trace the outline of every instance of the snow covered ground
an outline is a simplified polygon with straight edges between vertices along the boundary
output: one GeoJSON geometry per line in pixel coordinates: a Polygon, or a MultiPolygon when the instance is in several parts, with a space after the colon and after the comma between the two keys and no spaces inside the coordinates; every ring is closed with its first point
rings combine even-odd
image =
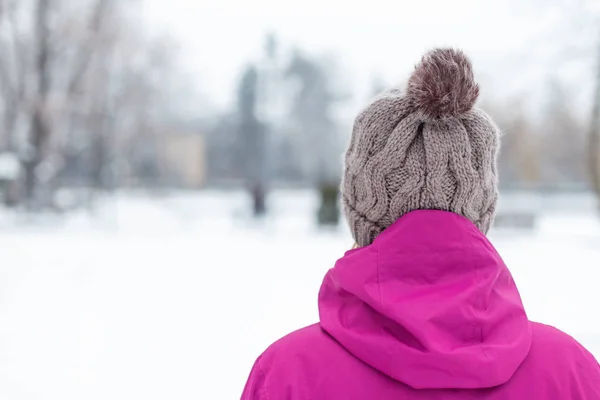
{"type": "MultiPolygon", "coordinates": [[[[245,218],[246,200],[242,193],[209,193],[148,198],[130,194],[104,203],[93,216],[75,212],[60,220],[28,221],[19,216],[0,214],[0,400],[189,399],[238,399],[252,362],[267,345],[287,332],[317,321],[316,295],[324,273],[352,243],[345,229],[318,232],[312,221],[316,199],[308,192],[282,192],[273,197],[274,216],[261,223],[251,223],[245,218]]],[[[600,358],[600,319],[596,313],[600,298],[600,218],[594,216],[591,209],[566,198],[553,205],[543,201],[535,206],[543,215],[535,232],[495,232],[492,238],[516,279],[531,318],[552,324],[572,334],[600,358]]]]}

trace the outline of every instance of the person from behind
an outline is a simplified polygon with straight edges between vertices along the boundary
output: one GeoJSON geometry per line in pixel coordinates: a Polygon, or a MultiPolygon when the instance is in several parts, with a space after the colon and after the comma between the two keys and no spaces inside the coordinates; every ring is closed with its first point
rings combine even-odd
{"type": "Polygon", "coordinates": [[[469,59],[459,50],[438,48],[426,54],[412,74],[405,90],[392,90],[380,96],[357,116],[346,155],[341,193],[344,212],[357,245],[340,259],[325,277],[318,296],[320,322],[285,336],[267,349],[256,361],[242,395],[242,400],[328,400],[469,399],[512,400],[528,399],[551,400],[600,400],[600,367],[592,355],[573,338],[553,327],[529,321],[510,271],[486,236],[494,219],[498,196],[497,161],[500,131],[488,115],[474,106],[479,94],[469,59]]]}

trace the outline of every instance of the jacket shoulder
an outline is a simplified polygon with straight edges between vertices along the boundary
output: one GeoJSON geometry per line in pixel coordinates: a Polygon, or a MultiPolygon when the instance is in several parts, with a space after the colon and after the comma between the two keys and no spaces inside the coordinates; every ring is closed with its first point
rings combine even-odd
{"type": "Polygon", "coordinates": [[[322,330],[319,324],[314,324],[293,332],[283,337],[272,344],[261,356],[263,365],[267,366],[280,363],[288,364],[292,364],[291,361],[300,357],[307,359],[317,355],[329,352],[338,345],[332,337],[322,330]]]}
{"type": "Polygon", "coordinates": [[[600,398],[600,366],[592,354],[574,338],[558,329],[551,326],[532,322],[532,329],[533,339],[530,353],[525,362],[530,364],[530,369],[539,378],[560,385],[568,382],[567,386],[580,395],[586,394],[586,398],[600,398]]]}
{"type": "Polygon", "coordinates": [[[595,368],[598,368],[598,363],[592,354],[574,338],[562,331],[552,326],[539,323],[532,322],[532,332],[533,336],[532,351],[536,352],[540,350],[553,358],[565,361],[565,359],[575,359],[581,362],[588,363],[595,368]]]}
{"type": "Polygon", "coordinates": [[[327,361],[341,357],[349,357],[345,350],[330,336],[322,330],[319,324],[315,324],[290,333],[269,346],[256,362],[244,390],[243,400],[258,400],[283,398],[306,399],[313,398],[311,394],[315,382],[322,376],[323,368],[327,368],[327,361]]]}

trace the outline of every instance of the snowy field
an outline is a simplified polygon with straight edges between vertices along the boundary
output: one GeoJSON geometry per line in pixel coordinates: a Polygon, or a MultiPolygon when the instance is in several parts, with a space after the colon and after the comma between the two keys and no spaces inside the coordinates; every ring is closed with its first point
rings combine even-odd
{"type": "MultiPolygon", "coordinates": [[[[153,197],[129,194],[103,203],[92,216],[82,212],[65,216],[30,220],[0,211],[0,400],[237,399],[252,364],[268,344],[288,332],[317,321],[316,295],[324,274],[352,243],[345,228],[318,232],[313,221],[315,198],[307,192],[281,192],[272,197],[273,215],[261,223],[251,223],[245,218],[246,200],[242,194],[207,193],[153,197]]],[[[497,231],[491,236],[518,283],[530,317],[566,330],[600,357],[600,320],[596,311],[600,302],[600,217],[594,215],[590,199],[561,198],[515,198],[503,204],[504,208],[524,204],[541,212],[535,231],[497,231]]]]}

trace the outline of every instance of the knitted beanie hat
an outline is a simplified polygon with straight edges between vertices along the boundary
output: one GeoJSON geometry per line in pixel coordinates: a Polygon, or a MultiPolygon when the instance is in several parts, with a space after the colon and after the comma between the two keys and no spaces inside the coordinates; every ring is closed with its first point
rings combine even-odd
{"type": "Polygon", "coordinates": [[[436,49],[424,55],[409,80],[406,91],[395,89],[380,96],[357,116],[345,158],[345,169],[341,189],[343,208],[356,243],[360,246],[368,245],[384,230],[402,216],[412,210],[427,209],[452,211],[469,219],[485,234],[493,221],[498,194],[496,160],[499,147],[499,129],[485,113],[473,107],[479,95],[479,88],[474,78],[470,61],[461,51],[450,49],[436,49]]]}

